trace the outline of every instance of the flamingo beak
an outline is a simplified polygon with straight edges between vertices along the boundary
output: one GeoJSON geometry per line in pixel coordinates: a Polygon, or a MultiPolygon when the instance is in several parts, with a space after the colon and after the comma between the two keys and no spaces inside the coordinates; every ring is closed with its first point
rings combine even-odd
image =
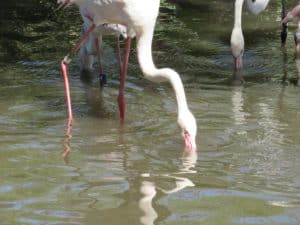
{"type": "Polygon", "coordinates": [[[234,61],[235,69],[236,71],[242,69],[243,65],[243,54],[238,55],[240,56],[234,57],[234,61]]]}
{"type": "Polygon", "coordinates": [[[70,0],[58,0],[57,2],[59,5],[57,9],[56,10],[56,11],[61,9],[65,9],[67,7],[71,4],[70,0]]]}
{"type": "Polygon", "coordinates": [[[190,153],[197,151],[195,150],[197,149],[195,140],[189,133],[185,132],[184,135],[184,148],[185,152],[190,153]]]}

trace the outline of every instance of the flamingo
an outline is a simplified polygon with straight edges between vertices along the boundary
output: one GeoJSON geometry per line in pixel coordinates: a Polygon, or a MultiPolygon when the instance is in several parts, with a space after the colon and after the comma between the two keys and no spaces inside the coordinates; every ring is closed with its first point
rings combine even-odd
{"type": "MultiPolygon", "coordinates": [[[[137,43],[137,54],[140,67],[145,77],[151,81],[158,82],[169,81],[174,90],[177,102],[177,120],[184,142],[185,150],[188,152],[194,152],[196,149],[196,140],[197,127],[195,118],[188,106],[184,89],[180,76],[175,70],[168,68],[162,68],[160,69],[155,66],[152,56],[152,42],[155,25],[159,10],[160,0],[57,0],[64,7],[73,4],[75,4],[80,7],[84,7],[87,11],[89,16],[92,20],[93,24],[87,31],[83,37],[82,42],[86,40],[95,27],[105,23],[116,24],[120,24],[127,27],[127,36],[126,41],[125,54],[122,66],[118,100],[121,120],[123,120],[125,115],[125,101],[124,97],[125,81],[128,67],[129,53],[132,38],[136,35],[137,43]]],[[[62,66],[63,70],[66,70],[65,66],[70,60],[67,56],[62,62],[62,66]]],[[[67,91],[69,87],[67,78],[64,75],[65,81],[65,87],[67,91]]],[[[69,111],[69,118],[72,117],[70,110],[69,111]]]]}
{"type": "MultiPolygon", "coordinates": [[[[120,41],[119,37],[122,36],[125,38],[127,37],[127,28],[119,24],[103,24],[98,26],[88,37],[85,43],[80,48],[79,56],[81,63],[81,71],[93,71],[93,65],[95,60],[95,56],[99,57],[98,58],[98,64],[100,76],[100,84],[101,88],[106,82],[106,76],[103,72],[103,68],[101,60],[101,53],[100,48],[102,41],[102,35],[114,35],[116,38],[118,57],[120,69],[121,71],[121,64],[120,45],[120,41]]],[[[92,18],[89,17],[88,11],[84,8],[80,6],[80,13],[82,17],[83,21],[82,31],[82,35],[91,27],[93,23],[92,18]]]]}
{"type": "MultiPolygon", "coordinates": [[[[267,6],[270,0],[235,0],[234,20],[234,24],[233,29],[231,35],[231,48],[232,54],[234,58],[234,66],[235,70],[239,70],[242,68],[243,64],[244,42],[244,38],[242,28],[242,10],[244,2],[245,1],[250,12],[256,15],[263,11],[267,6]]],[[[287,26],[286,24],[282,24],[281,40],[283,45],[285,43],[287,35],[287,26]]],[[[285,16],[285,0],[282,0],[282,18],[286,17],[285,16]]]]}
{"type": "Polygon", "coordinates": [[[290,12],[289,11],[284,19],[283,17],[282,24],[286,24],[291,21],[294,20],[298,21],[298,28],[296,32],[294,38],[295,36],[296,52],[299,53],[300,53],[300,5],[296,5],[290,12]]]}

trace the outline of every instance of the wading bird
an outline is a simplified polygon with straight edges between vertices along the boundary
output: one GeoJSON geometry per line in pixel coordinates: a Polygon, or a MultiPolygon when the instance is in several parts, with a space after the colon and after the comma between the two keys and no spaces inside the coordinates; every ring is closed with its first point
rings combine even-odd
{"type": "MultiPolygon", "coordinates": [[[[231,36],[231,46],[232,54],[234,58],[234,66],[235,70],[238,70],[242,68],[243,64],[244,42],[244,38],[242,28],[242,12],[244,1],[246,1],[247,5],[247,7],[251,13],[255,14],[256,15],[263,11],[267,6],[270,0],[235,0],[234,11],[234,25],[231,36]]],[[[287,34],[287,26],[284,22],[282,25],[281,40],[282,44],[284,45],[286,40],[287,34]]],[[[285,0],[282,0],[282,18],[286,17],[285,16],[285,4],[286,6],[285,0]]]]}
{"type": "MultiPolygon", "coordinates": [[[[120,40],[120,35],[127,39],[127,28],[119,24],[104,24],[97,26],[93,32],[89,35],[85,43],[81,46],[79,54],[81,65],[81,70],[82,74],[85,74],[84,70],[89,72],[93,70],[96,56],[98,60],[100,86],[102,87],[106,82],[106,76],[103,72],[101,52],[102,36],[105,35],[114,35],[116,38],[117,50],[120,70],[121,72],[121,65],[120,40]]],[[[92,18],[89,17],[88,11],[84,8],[80,6],[80,13],[84,22],[82,26],[82,37],[93,24],[92,18]]]]}
{"type": "MultiPolygon", "coordinates": [[[[158,82],[169,81],[174,89],[177,102],[177,111],[178,115],[177,120],[179,126],[184,140],[185,151],[196,151],[196,134],[197,130],[196,121],[188,106],[184,89],[180,76],[177,72],[169,68],[158,69],[154,64],[152,56],[152,42],[155,25],[159,10],[160,0],[57,0],[64,6],[75,4],[86,9],[90,18],[92,19],[93,23],[83,36],[80,43],[84,42],[97,26],[107,23],[112,24],[121,24],[127,28],[127,36],[126,41],[125,54],[122,66],[118,100],[119,104],[121,122],[125,118],[125,100],[124,96],[125,80],[127,72],[130,48],[132,38],[136,35],[137,43],[137,54],[140,67],[145,77],[154,82],[158,82]]],[[[65,72],[64,73],[67,100],[69,97],[68,108],[71,109],[68,80],[65,72]]],[[[67,71],[67,65],[70,61],[70,54],[61,63],[63,71],[67,71]]],[[[72,118],[72,111],[69,109],[69,118],[72,118]]]]}

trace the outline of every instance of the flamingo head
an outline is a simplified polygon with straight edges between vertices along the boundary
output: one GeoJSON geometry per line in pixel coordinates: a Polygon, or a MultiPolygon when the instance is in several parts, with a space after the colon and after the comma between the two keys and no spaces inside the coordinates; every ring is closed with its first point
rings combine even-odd
{"type": "Polygon", "coordinates": [[[196,141],[196,137],[197,129],[196,120],[192,113],[188,110],[185,111],[180,113],[179,114],[178,119],[178,123],[181,130],[181,132],[184,142],[184,147],[186,152],[189,153],[195,152],[197,150],[196,141]]]}
{"type": "Polygon", "coordinates": [[[235,66],[235,70],[240,70],[242,67],[242,62],[244,50],[244,40],[243,33],[241,27],[234,27],[234,28],[231,35],[231,46],[232,54],[234,58],[235,66]]]}
{"type": "Polygon", "coordinates": [[[267,6],[269,2],[269,0],[247,0],[247,6],[250,12],[256,15],[262,12],[267,6]]]}

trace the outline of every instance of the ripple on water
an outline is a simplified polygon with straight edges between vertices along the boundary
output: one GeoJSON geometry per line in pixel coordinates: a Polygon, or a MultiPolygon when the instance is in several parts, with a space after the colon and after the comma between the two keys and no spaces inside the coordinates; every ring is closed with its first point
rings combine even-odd
{"type": "MultiPolygon", "coordinates": [[[[192,163],[182,160],[182,140],[176,123],[177,107],[173,89],[167,84],[154,84],[143,79],[136,60],[131,61],[126,91],[127,109],[126,127],[120,130],[117,102],[119,76],[111,39],[104,46],[104,68],[110,76],[108,84],[101,96],[97,81],[87,85],[79,79],[78,56],[70,67],[70,80],[74,121],[70,135],[66,133],[65,97],[62,78],[57,60],[67,52],[67,48],[79,37],[80,21],[76,7],[76,14],[51,26],[43,37],[35,42],[23,42],[17,39],[17,45],[26,46],[17,51],[30,51],[21,62],[1,65],[0,137],[1,153],[0,208],[1,224],[91,224],[102,223],[140,225],[144,218],[149,218],[148,224],[277,224],[299,224],[299,189],[300,185],[299,172],[299,123],[300,119],[299,88],[285,81],[283,77],[298,79],[298,68],[294,58],[294,47],[291,28],[286,50],[279,49],[278,26],[274,21],[279,21],[280,1],[274,1],[266,12],[257,17],[244,14],[243,21],[245,40],[244,71],[236,75],[232,70],[233,62],[230,50],[230,34],[233,22],[232,1],[202,1],[198,9],[180,9],[163,0],[163,12],[159,18],[153,44],[153,56],[159,67],[167,66],[176,69],[181,75],[187,95],[189,106],[197,118],[198,126],[198,157],[192,163]],[[62,40],[61,22],[70,32],[69,39],[64,41],[65,48],[58,49],[56,40],[62,40]],[[234,75],[244,76],[245,85],[237,87],[232,86],[234,75]],[[151,183],[149,193],[140,193],[145,181],[151,183]],[[69,148],[71,153],[65,158],[61,157],[64,148],[69,148]],[[156,196],[145,196],[150,193],[156,196]]],[[[36,21],[21,31],[35,34],[44,26],[36,21]]],[[[27,8],[31,11],[35,8],[29,1],[23,2],[21,12],[27,8]]],[[[289,4],[298,3],[292,0],[289,4]]]]}
{"type": "Polygon", "coordinates": [[[236,218],[232,219],[232,222],[239,224],[277,224],[275,223],[282,224],[299,224],[300,220],[299,218],[286,216],[284,215],[276,215],[278,216],[262,217],[254,217],[236,218]]]}

